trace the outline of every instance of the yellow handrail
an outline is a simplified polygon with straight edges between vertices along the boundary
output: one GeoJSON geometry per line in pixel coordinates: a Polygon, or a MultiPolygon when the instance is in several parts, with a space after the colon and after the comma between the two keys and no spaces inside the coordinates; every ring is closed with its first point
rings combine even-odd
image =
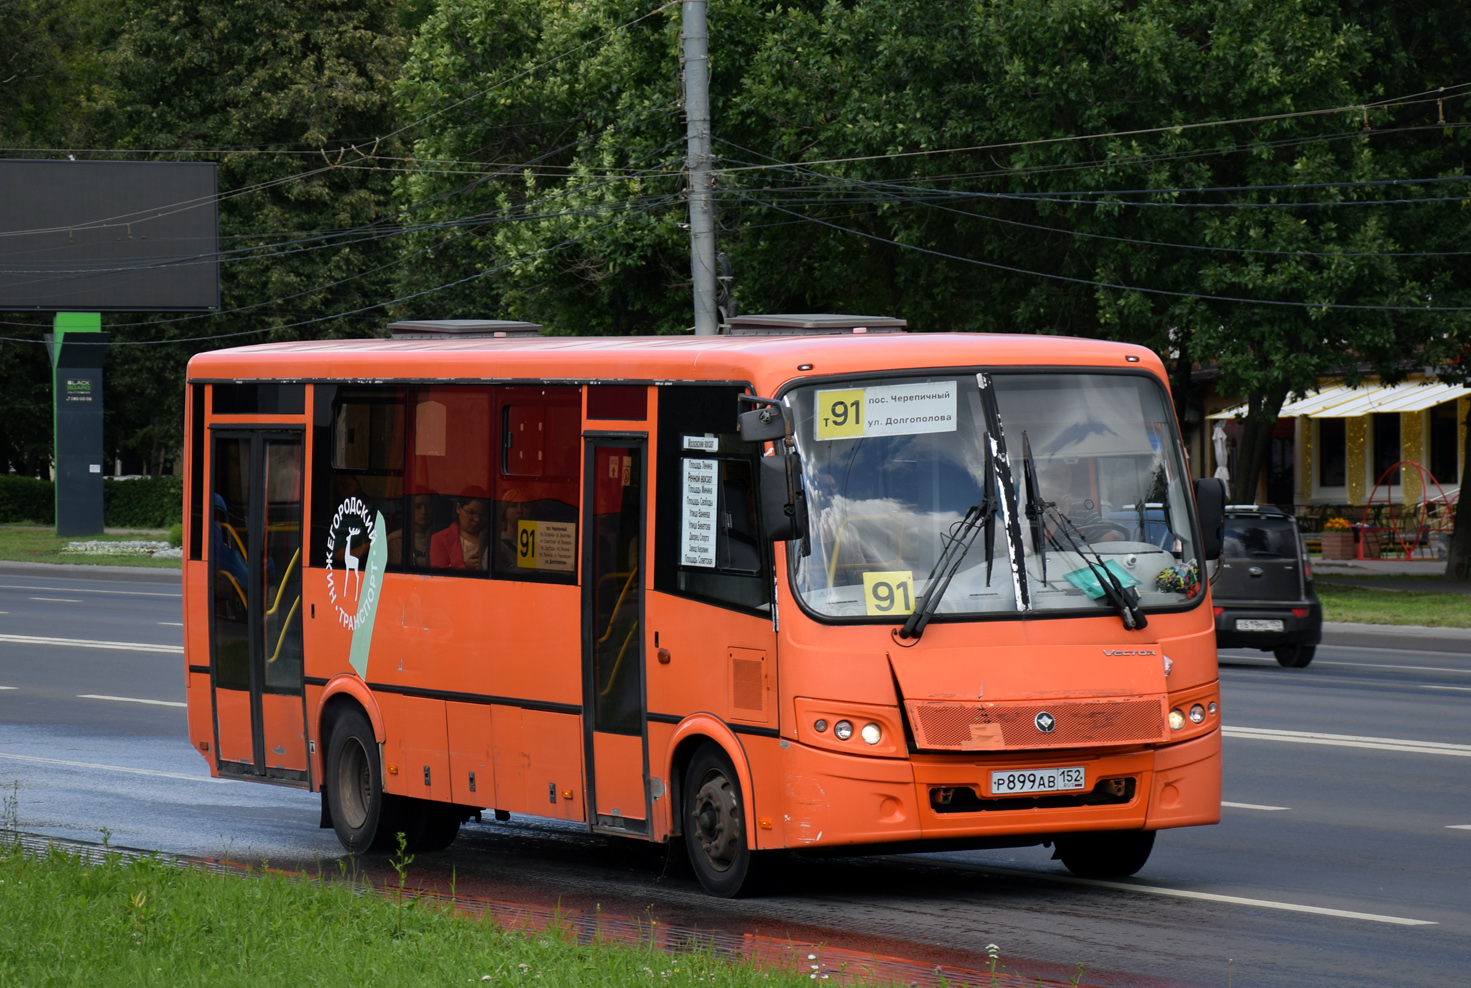
{"type": "Polygon", "coordinates": [[[298,547],[291,560],[283,576],[277,592],[276,598],[271,607],[267,612],[267,616],[271,616],[275,614],[282,599],[290,578],[291,573],[300,557],[301,549],[298,547]]]}
{"type": "MultiPolygon", "coordinates": [[[[608,625],[602,636],[597,639],[595,644],[603,644],[608,638],[616,621],[617,615],[631,587],[638,574],[638,570],[636,566],[627,576],[614,607],[609,617],[608,625]]],[[[603,579],[607,579],[621,574],[607,574],[603,579]]]]}
{"type": "Polygon", "coordinates": [[[222,569],[218,569],[217,572],[226,576],[235,588],[242,601],[242,605],[248,609],[248,601],[245,593],[237,581],[229,571],[222,569]]]}
{"type": "Polygon", "coordinates": [[[630,644],[633,640],[638,628],[638,622],[635,620],[620,649],[608,678],[607,685],[599,692],[599,696],[607,696],[611,691],[621,664],[630,644]]]}
{"type": "Polygon", "coordinates": [[[270,664],[275,662],[279,656],[284,642],[285,635],[298,611],[301,599],[299,594],[293,604],[282,626],[276,647],[272,655],[268,658],[267,663],[270,664]]]}

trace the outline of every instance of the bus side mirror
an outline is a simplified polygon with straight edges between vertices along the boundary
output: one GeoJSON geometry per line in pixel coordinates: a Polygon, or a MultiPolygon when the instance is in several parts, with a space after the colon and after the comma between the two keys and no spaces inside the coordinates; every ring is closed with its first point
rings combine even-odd
{"type": "Polygon", "coordinates": [[[1195,500],[1202,534],[1201,556],[1208,561],[1218,559],[1221,554],[1223,539],[1224,515],[1227,493],[1224,482],[1216,477],[1198,478],[1194,483],[1195,500]]]}
{"type": "Polygon", "coordinates": [[[802,470],[798,453],[760,457],[760,494],[763,528],[769,541],[778,542],[806,538],[808,531],[806,498],[801,484],[802,470]]]}
{"type": "Polygon", "coordinates": [[[772,404],[763,406],[738,414],[737,421],[737,430],[742,440],[749,442],[763,442],[785,438],[786,429],[781,407],[772,404]]]}

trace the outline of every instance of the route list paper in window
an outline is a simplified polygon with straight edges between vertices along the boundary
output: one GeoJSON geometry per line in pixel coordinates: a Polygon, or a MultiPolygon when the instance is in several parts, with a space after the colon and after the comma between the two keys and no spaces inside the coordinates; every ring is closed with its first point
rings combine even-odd
{"type": "Polygon", "coordinates": [[[688,566],[714,568],[716,564],[715,552],[716,536],[716,486],[717,460],[687,459],[683,459],[683,499],[681,529],[681,565],[688,566]]]}

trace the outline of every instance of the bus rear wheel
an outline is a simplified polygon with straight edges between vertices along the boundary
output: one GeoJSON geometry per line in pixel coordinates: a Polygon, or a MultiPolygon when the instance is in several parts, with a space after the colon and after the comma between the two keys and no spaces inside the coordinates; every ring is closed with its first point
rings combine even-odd
{"type": "Polygon", "coordinates": [[[345,848],[355,854],[379,853],[395,849],[396,834],[400,827],[398,798],[384,792],[377,742],[369,722],[361,712],[352,709],[341,716],[332,731],[327,757],[325,780],[328,804],[335,832],[345,848]]]}
{"type": "Polygon", "coordinates": [[[738,777],[730,760],[718,746],[708,743],[697,750],[686,769],[683,786],[682,829],[690,861],[702,886],[712,895],[729,898],[755,891],[759,856],[750,849],[745,827],[745,807],[738,777]]]}
{"type": "Polygon", "coordinates": [[[1088,878],[1119,878],[1132,876],[1142,868],[1149,858],[1155,839],[1155,831],[1107,831],[1076,834],[1057,838],[1054,858],[1059,859],[1073,875],[1088,878]]]}

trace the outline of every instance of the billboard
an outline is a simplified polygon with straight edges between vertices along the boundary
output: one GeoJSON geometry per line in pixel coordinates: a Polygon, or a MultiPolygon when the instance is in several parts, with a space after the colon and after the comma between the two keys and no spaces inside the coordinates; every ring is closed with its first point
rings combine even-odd
{"type": "Polygon", "coordinates": [[[219,309],[218,242],[216,165],[211,163],[0,159],[0,310],[85,311],[210,311],[219,309]]]}

